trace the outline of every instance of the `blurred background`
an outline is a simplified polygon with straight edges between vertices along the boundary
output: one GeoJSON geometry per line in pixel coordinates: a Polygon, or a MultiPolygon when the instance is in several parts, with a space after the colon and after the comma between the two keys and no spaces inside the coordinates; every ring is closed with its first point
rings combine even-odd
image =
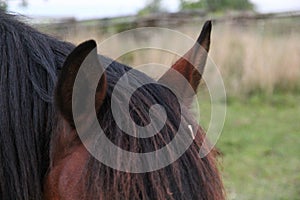
{"type": "MultiPolygon", "coordinates": [[[[117,33],[135,28],[148,26],[169,28],[178,31],[196,39],[205,20],[213,19],[212,43],[210,57],[220,70],[225,84],[227,95],[227,115],[222,134],[217,144],[222,154],[220,158],[220,165],[227,193],[228,199],[256,199],[263,200],[268,199],[293,200],[300,199],[300,23],[300,0],[145,0],[132,0],[128,1],[116,0],[105,1],[99,0],[77,1],[65,0],[0,0],[0,6],[8,11],[24,15],[23,20],[42,31],[60,38],[77,44],[91,38],[96,39],[98,43],[117,33]]],[[[164,64],[169,66],[176,61],[176,56],[157,51],[146,50],[135,52],[131,52],[118,59],[128,65],[137,66],[150,61],[164,64]]],[[[203,82],[199,97],[202,117],[200,122],[206,129],[210,118],[210,106],[209,95],[203,82]]],[[[130,39],[135,43],[162,38],[165,43],[177,43],[165,35],[135,35],[130,39]]],[[[111,49],[104,52],[113,51],[125,41],[118,41],[117,44],[112,44],[111,49]]],[[[154,78],[156,72],[152,71],[154,78]]]]}

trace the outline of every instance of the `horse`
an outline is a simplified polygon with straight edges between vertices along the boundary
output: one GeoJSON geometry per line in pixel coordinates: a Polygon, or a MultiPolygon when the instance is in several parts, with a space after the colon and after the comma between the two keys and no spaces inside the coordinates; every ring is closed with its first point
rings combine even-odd
{"type": "MultiPolygon", "coordinates": [[[[138,71],[103,56],[99,57],[95,51],[96,45],[95,41],[88,41],[76,47],[72,44],[41,33],[22,22],[15,16],[0,11],[0,61],[1,65],[0,82],[1,93],[0,104],[0,198],[5,199],[147,199],[224,199],[225,196],[220,174],[217,168],[216,157],[217,151],[213,150],[203,158],[199,156],[199,150],[203,142],[205,133],[189,113],[188,109],[189,105],[183,106],[183,112],[179,107],[181,102],[176,100],[176,95],[167,86],[174,86],[183,99],[189,99],[190,91],[180,85],[171,71],[164,74],[157,83],[164,83],[165,87],[158,84],[147,84],[140,87],[131,97],[129,107],[131,119],[127,122],[144,126],[150,123],[149,109],[156,104],[162,105],[166,112],[167,118],[164,126],[153,137],[145,138],[137,138],[126,134],[119,128],[114,119],[111,108],[111,100],[114,87],[124,74],[131,72],[134,76],[127,80],[130,87],[136,87],[140,81],[148,80],[154,82],[150,77],[138,71]],[[127,151],[138,153],[146,153],[160,149],[167,145],[176,135],[180,120],[184,124],[185,130],[194,134],[192,143],[184,153],[175,161],[163,168],[143,173],[135,173],[118,170],[106,165],[99,161],[89,152],[84,144],[85,140],[89,141],[89,135],[83,141],[79,134],[72,111],[74,107],[72,102],[73,88],[80,66],[86,57],[90,57],[94,65],[100,67],[109,65],[101,76],[95,94],[95,109],[97,117],[97,122],[102,128],[107,138],[117,146],[127,151]]],[[[206,62],[206,54],[196,45],[183,57],[176,62],[172,67],[186,78],[194,91],[196,91],[206,62]],[[193,65],[185,58],[194,58],[199,65],[193,65]]],[[[211,23],[206,22],[197,41],[205,50],[209,50],[211,23]]],[[[82,123],[89,120],[88,115],[83,108],[82,123]]],[[[120,116],[129,110],[121,106],[121,98],[119,112],[120,116]]],[[[163,120],[160,116],[154,115],[159,120],[163,120]]],[[[110,152],[104,152],[111,157],[110,152]]],[[[189,100],[184,103],[189,104],[189,100]]]]}
{"type": "Polygon", "coordinates": [[[24,23],[16,16],[6,13],[0,9],[0,107],[0,199],[4,200],[19,199],[30,200],[34,199],[36,200],[43,199],[43,186],[45,175],[49,167],[49,148],[50,140],[53,130],[56,125],[56,115],[53,99],[54,90],[59,72],[67,55],[76,47],[72,44],[58,40],[45,34],[39,32],[24,23]]]}
{"type": "MultiPolygon", "coordinates": [[[[207,21],[204,25],[195,45],[182,57],[156,82],[147,75],[132,68],[97,53],[97,43],[93,40],[86,41],[77,46],[68,56],[63,66],[55,91],[55,100],[59,123],[51,138],[50,153],[50,166],[45,182],[45,199],[53,200],[64,199],[98,199],[147,200],[153,199],[188,200],[193,199],[202,200],[206,199],[215,200],[220,200],[225,198],[222,182],[217,167],[216,158],[217,152],[214,148],[206,157],[200,157],[199,151],[204,142],[205,132],[188,111],[191,103],[190,98],[197,89],[201,79],[210,45],[211,21],[207,21]],[[87,146],[91,144],[96,148],[103,144],[101,138],[88,133],[94,130],[94,124],[100,125],[104,135],[115,145],[125,151],[142,154],[159,150],[170,143],[176,136],[180,123],[183,124],[183,134],[189,137],[191,128],[193,136],[192,143],[178,159],[164,167],[158,169],[146,171],[131,171],[126,168],[121,170],[98,159],[87,146]],[[154,135],[147,137],[137,137],[127,134],[125,130],[120,127],[115,117],[113,109],[117,109],[117,115],[121,117],[126,126],[130,126],[132,132],[138,132],[137,126],[148,126],[153,118],[157,121],[164,121],[164,117],[159,113],[151,112],[151,107],[158,104],[163,107],[167,118],[162,128],[157,128],[154,135]],[[87,83],[96,76],[96,89],[76,85],[76,77],[83,73],[81,83],[87,83]],[[83,66],[91,66],[99,69],[101,73],[82,71],[83,66]],[[175,71],[186,79],[190,89],[177,78],[175,71]],[[134,90],[128,101],[128,105],[124,104],[128,91],[134,90]],[[89,101],[86,90],[91,90],[94,101],[89,101]],[[116,86],[120,87],[118,95],[114,96],[116,86]],[[75,117],[74,110],[79,109],[79,116],[75,117]],[[90,112],[95,112],[95,120],[91,118],[90,112]],[[74,100],[76,94],[80,96],[78,101],[74,100]],[[125,74],[131,74],[127,78],[123,79],[125,74]],[[117,83],[122,79],[126,80],[121,84],[117,83]],[[92,110],[85,106],[92,104],[92,110]],[[76,93],[78,88],[81,93],[76,93]]],[[[116,166],[129,166],[145,162],[145,166],[152,165],[150,160],[136,161],[124,157],[120,154],[106,149],[102,149],[99,154],[109,158],[114,158],[116,166]]]]}

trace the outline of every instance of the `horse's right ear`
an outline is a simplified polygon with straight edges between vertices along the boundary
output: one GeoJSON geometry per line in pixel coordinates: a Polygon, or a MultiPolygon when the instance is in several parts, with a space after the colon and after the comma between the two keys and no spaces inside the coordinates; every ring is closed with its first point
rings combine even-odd
{"type": "MultiPolygon", "coordinates": [[[[98,59],[96,42],[92,40],[83,43],[76,47],[70,54],[67,58],[64,64],[57,84],[55,96],[56,105],[58,109],[62,115],[70,124],[70,125],[74,127],[74,122],[72,110],[72,102],[73,88],[76,77],[81,66],[83,62],[90,64],[94,66],[101,67],[104,72],[103,68],[100,64],[98,59]]],[[[106,95],[106,90],[107,86],[105,73],[103,73],[99,82],[97,88],[95,96],[95,108],[97,112],[100,108],[106,95]]],[[[88,83],[89,77],[85,77],[87,81],[88,83]]],[[[83,106],[85,102],[81,102],[83,106]]],[[[85,99],[83,96],[81,99],[85,99]]]]}
{"type": "Polygon", "coordinates": [[[194,95],[199,85],[205,66],[210,45],[210,37],[212,26],[211,21],[207,21],[204,25],[200,34],[197,41],[191,49],[171,67],[171,69],[166,72],[159,80],[159,82],[171,87],[175,90],[187,106],[190,106],[194,95]],[[183,82],[176,75],[175,71],[179,72],[187,81],[187,83],[183,82]],[[193,90],[188,89],[187,84],[189,84],[193,90]]]}

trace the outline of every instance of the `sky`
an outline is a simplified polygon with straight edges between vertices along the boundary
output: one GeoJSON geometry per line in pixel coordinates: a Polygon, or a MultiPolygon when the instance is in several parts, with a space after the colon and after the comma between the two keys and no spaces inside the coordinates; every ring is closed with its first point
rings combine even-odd
{"type": "MultiPolygon", "coordinates": [[[[53,18],[66,17],[74,17],[79,20],[84,19],[112,17],[129,15],[133,15],[137,13],[137,11],[144,7],[148,0],[28,0],[29,4],[27,7],[20,6],[20,0],[8,0],[9,4],[8,10],[14,12],[29,16],[34,18],[37,17],[49,17],[53,18]]],[[[256,5],[258,11],[263,13],[270,12],[276,12],[287,11],[300,10],[300,0],[249,0],[256,5]]],[[[179,0],[163,0],[163,7],[167,10],[171,12],[177,12],[179,5],[179,0]]]]}

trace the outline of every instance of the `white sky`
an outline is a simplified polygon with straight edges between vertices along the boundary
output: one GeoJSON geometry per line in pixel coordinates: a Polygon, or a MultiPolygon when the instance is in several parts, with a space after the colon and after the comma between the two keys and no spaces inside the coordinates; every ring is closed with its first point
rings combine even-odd
{"type": "MultiPolygon", "coordinates": [[[[9,0],[9,5],[8,10],[26,15],[33,17],[75,17],[78,19],[96,18],[103,17],[108,17],[130,15],[136,14],[136,12],[144,6],[147,0],[29,0],[29,6],[24,8],[25,7],[20,6],[20,0],[9,0]]],[[[275,12],[295,10],[300,10],[300,0],[251,0],[257,7],[259,12],[275,12]]],[[[177,11],[179,3],[179,0],[163,0],[163,6],[166,10],[173,11],[177,11]]]]}

